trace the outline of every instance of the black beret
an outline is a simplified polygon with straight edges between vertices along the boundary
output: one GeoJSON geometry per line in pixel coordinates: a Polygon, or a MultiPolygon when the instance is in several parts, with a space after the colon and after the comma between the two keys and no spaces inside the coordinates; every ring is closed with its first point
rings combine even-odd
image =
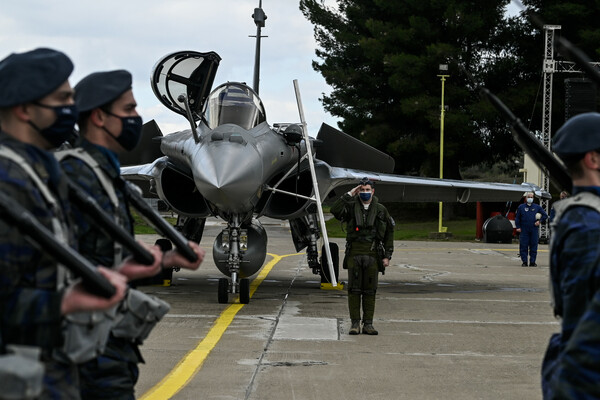
{"type": "Polygon", "coordinates": [[[132,87],[132,76],[127,70],[113,70],[115,71],[100,72],[92,73],[81,80],[74,88],[75,91],[74,98],[79,112],[86,112],[105,105],[115,100],[132,87]]]}
{"type": "Polygon", "coordinates": [[[556,133],[553,139],[552,150],[561,157],[567,157],[571,155],[583,154],[589,151],[600,149],[600,113],[592,112],[579,114],[569,119],[556,133]]]}
{"type": "Polygon", "coordinates": [[[72,61],[62,52],[46,48],[39,48],[28,52],[20,53],[12,53],[0,62],[0,108],[9,107],[38,100],[50,94],[60,86],[67,81],[74,68],[72,61]]]}

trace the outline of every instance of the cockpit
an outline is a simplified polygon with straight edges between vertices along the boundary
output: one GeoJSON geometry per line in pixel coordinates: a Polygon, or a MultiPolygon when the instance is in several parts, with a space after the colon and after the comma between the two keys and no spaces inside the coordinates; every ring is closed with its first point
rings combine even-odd
{"type": "Polygon", "coordinates": [[[266,120],[264,108],[262,102],[256,93],[246,85],[241,83],[234,83],[230,82],[219,86],[209,95],[205,102],[204,116],[210,129],[214,129],[219,126],[225,124],[234,124],[239,126],[246,130],[250,130],[266,120]]]}

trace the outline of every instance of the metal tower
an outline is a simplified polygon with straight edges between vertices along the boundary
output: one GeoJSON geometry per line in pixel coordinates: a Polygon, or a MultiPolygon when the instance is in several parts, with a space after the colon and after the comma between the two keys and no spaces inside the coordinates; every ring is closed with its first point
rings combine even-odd
{"type": "MultiPolygon", "coordinates": [[[[551,129],[552,97],[553,73],[584,73],[574,62],[554,60],[554,43],[555,31],[560,30],[561,25],[544,25],[545,39],[545,45],[543,65],[543,113],[542,128],[540,140],[550,151],[551,143],[551,129]]],[[[549,240],[549,223],[547,219],[540,227],[540,240],[545,241],[549,240]]],[[[549,177],[542,169],[541,176],[541,188],[549,192],[549,177]]],[[[541,198],[540,205],[549,215],[550,210],[549,205],[549,200],[541,198]]],[[[596,66],[600,65],[600,63],[593,62],[592,65],[596,66]]]]}

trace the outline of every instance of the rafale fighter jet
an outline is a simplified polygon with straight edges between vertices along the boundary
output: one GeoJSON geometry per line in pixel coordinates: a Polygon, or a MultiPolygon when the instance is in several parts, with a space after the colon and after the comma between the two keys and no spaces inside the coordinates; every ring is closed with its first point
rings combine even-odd
{"type": "MultiPolygon", "coordinates": [[[[206,217],[215,216],[227,221],[227,226],[214,241],[213,258],[220,271],[231,279],[220,278],[218,290],[218,302],[227,302],[229,293],[240,293],[240,303],[249,303],[249,278],[261,268],[266,257],[267,234],[257,218],[262,216],[289,221],[293,242],[297,251],[306,248],[308,263],[315,273],[328,274],[319,258],[317,243],[319,232],[313,185],[307,160],[301,160],[307,149],[300,124],[268,124],[265,109],[257,93],[244,83],[228,82],[210,90],[221,58],[214,52],[181,51],[166,56],[157,63],[152,74],[151,82],[154,93],[167,108],[186,117],[190,124],[190,129],[163,136],[155,122],[151,121],[144,126],[142,142],[136,152],[122,159],[122,175],[140,186],[147,197],[158,197],[181,217],[183,234],[199,242],[206,217]]],[[[434,179],[392,174],[395,163],[391,157],[323,123],[315,140],[311,138],[319,194],[325,203],[336,198],[353,187],[365,176],[376,182],[377,194],[383,202],[431,202],[518,201],[525,191],[534,191],[538,196],[549,197],[536,186],[434,179]]]]}

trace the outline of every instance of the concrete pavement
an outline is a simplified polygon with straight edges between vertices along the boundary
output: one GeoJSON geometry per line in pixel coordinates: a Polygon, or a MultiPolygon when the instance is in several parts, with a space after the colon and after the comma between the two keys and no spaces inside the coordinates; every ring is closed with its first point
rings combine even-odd
{"type": "MultiPolygon", "coordinates": [[[[392,264],[380,279],[374,324],[379,336],[348,336],[349,322],[345,291],[319,289],[319,278],[308,269],[304,254],[295,254],[288,227],[267,226],[269,241],[266,265],[251,284],[254,291],[249,305],[236,304],[232,295],[229,304],[217,304],[217,279],[221,277],[211,258],[212,241],[220,228],[208,226],[201,244],[209,252],[200,270],[175,272],[172,287],[146,287],[142,289],[169,301],[171,312],[159,323],[141,349],[146,361],[137,388],[137,397],[151,399],[349,399],[540,399],[539,370],[548,337],[559,329],[549,307],[547,246],[540,245],[537,268],[521,268],[517,244],[458,243],[396,241],[392,264]]],[[[339,280],[346,281],[346,271],[341,270],[339,280]]],[[[154,242],[154,236],[144,236],[143,241],[154,242]]],[[[335,239],[342,249],[343,240],[335,239]]]]}

